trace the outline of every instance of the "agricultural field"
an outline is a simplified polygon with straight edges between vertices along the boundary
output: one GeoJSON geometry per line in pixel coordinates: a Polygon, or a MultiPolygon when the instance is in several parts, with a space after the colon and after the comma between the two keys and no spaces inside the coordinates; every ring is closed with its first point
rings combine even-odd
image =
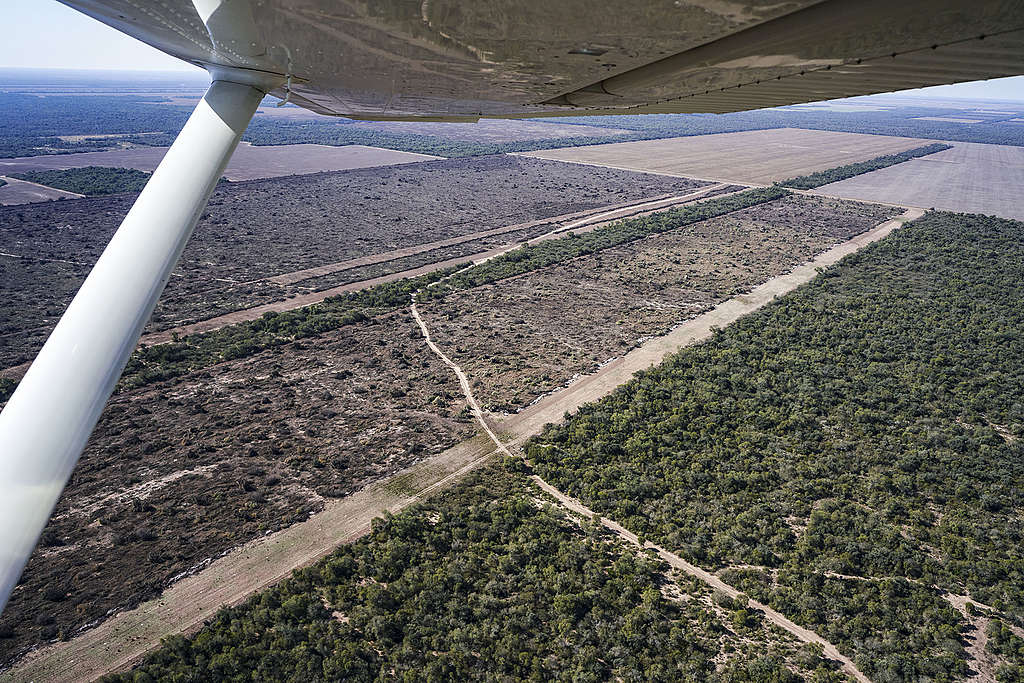
{"type": "Polygon", "coordinates": [[[560,510],[523,476],[492,467],[473,475],[457,489],[375,524],[371,535],[336,552],[235,608],[220,611],[195,637],[174,636],[132,671],[105,678],[110,683],[144,680],[204,680],[215,676],[270,680],[531,680],[774,681],[792,683],[809,679],[826,683],[847,680],[815,647],[803,644],[745,605],[671,570],[668,564],[622,542],[590,520],[560,510]]]}
{"type": "Polygon", "coordinates": [[[458,384],[449,370],[424,345],[408,312],[379,317],[312,340],[297,342],[176,379],[116,395],[110,402],[0,623],[0,666],[33,644],[72,634],[81,627],[155,595],[176,577],[255,537],[303,519],[321,508],[324,498],[341,497],[461,441],[474,434],[458,384]]]}
{"type": "Polygon", "coordinates": [[[636,533],[679,554],[832,641],[872,680],[959,680],[976,673],[980,680],[1019,681],[1024,620],[1024,540],[1020,510],[1024,509],[1024,418],[1022,365],[1024,223],[985,216],[932,212],[846,259],[801,288],[715,334],[708,342],[682,351],[533,440],[524,449],[537,475],[636,533]]]}
{"type": "Polygon", "coordinates": [[[970,213],[979,213],[1024,220],[1024,204],[1021,200],[1021,189],[1024,185],[1024,147],[957,142],[948,150],[818,188],[816,192],[842,198],[896,203],[970,213]]]}
{"type": "Polygon", "coordinates": [[[0,186],[0,206],[8,206],[31,203],[52,201],[60,199],[79,198],[78,194],[9,177],[3,177],[0,186]]]}
{"type": "Polygon", "coordinates": [[[785,128],[772,130],[752,131],[589,146],[530,152],[528,156],[585,164],[744,183],[768,184],[778,181],[921,146],[925,143],[917,139],[785,128]]]}
{"type": "MultiPolygon", "coordinates": [[[[304,284],[282,285],[266,280],[276,275],[543,218],[646,198],[685,193],[706,185],[702,182],[514,157],[485,157],[226,184],[216,190],[158,306],[148,329],[155,331],[286,298],[303,290],[304,284]]],[[[12,293],[0,308],[0,368],[16,365],[32,358],[129,208],[132,197],[118,196],[0,208],[0,252],[13,256],[0,256],[0,270],[12,293]]]]}
{"type": "MultiPolygon", "coordinates": [[[[434,160],[440,158],[435,156],[355,145],[340,147],[306,144],[275,146],[254,146],[244,143],[239,145],[225,169],[224,176],[231,181],[249,180],[402,164],[434,160]]],[[[152,173],[166,153],[168,147],[136,147],[128,149],[0,159],[0,174],[7,174],[86,167],[90,166],[128,168],[152,173]]]]}
{"type": "Polygon", "coordinates": [[[479,287],[451,293],[420,308],[435,339],[470,375],[478,399],[487,410],[514,412],[538,397],[638,345],[647,337],[662,334],[680,322],[708,310],[721,301],[786,271],[832,246],[901,213],[900,209],[802,196],[788,197],[707,220],[479,287]]]}

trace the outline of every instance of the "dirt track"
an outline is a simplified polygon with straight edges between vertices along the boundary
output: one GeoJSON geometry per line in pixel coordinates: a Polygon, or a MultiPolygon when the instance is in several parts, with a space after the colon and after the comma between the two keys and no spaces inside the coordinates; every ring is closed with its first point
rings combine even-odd
{"type": "MultiPolygon", "coordinates": [[[[369,531],[371,519],[388,511],[395,512],[447,485],[488,460],[497,450],[489,437],[481,435],[346,498],[329,502],[324,510],[308,520],[242,546],[167,589],[162,596],[113,617],[69,641],[54,644],[29,655],[16,668],[0,676],[0,681],[85,681],[125,668],[152,649],[167,635],[194,630],[222,606],[241,602],[249,595],[329,553],[335,546],[355,540],[369,531]]],[[[676,327],[671,333],[654,339],[597,371],[542,399],[528,409],[497,422],[495,431],[503,435],[506,445],[519,444],[584,403],[601,398],[642,370],[661,361],[668,354],[709,337],[713,327],[722,327],[814,278],[817,268],[828,266],[866,245],[884,237],[901,224],[924,213],[913,208],[898,219],[891,220],[825,252],[809,262],[676,327]]]]}

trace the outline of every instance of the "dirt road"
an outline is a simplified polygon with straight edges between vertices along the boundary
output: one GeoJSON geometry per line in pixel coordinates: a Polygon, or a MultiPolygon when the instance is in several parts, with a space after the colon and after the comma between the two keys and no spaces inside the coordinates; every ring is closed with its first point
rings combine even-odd
{"type": "Polygon", "coordinates": [[[518,444],[587,402],[601,398],[642,370],[662,360],[668,354],[709,337],[713,326],[724,326],[815,277],[816,268],[827,266],[890,233],[899,225],[924,213],[913,209],[827,251],[799,267],[682,324],[665,336],[657,337],[597,371],[549,395],[527,409],[497,421],[496,427],[435,457],[418,464],[346,498],[327,502],[325,509],[308,520],[249,543],[211,562],[209,566],[171,586],[158,598],[116,616],[66,642],[57,643],[30,654],[16,668],[0,676],[0,681],[89,681],[109,672],[124,669],[157,645],[163,636],[194,630],[224,605],[237,604],[254,592],[329,553],[334,547],[354,540],[368,532],[371,519],[388,511],[394,512],[450,484],[498,452],[491,435],[502,433],[506,445],[518,444]]]}
{"type": "MultiPolygon", "coordinates": [[[[556,499],[560,505],[566,509],[581,515],[586,519],[600,518],[601,524],[619,537],[640,548],[652,549],[671,566],[699,579],[713,588],[726,594],[731,598],[736,598],[740,592],[717,577],[657,545],[649,542],[641,544],[637,536],[610,519],[596,516],[594,512],[578,501],[565,495],[535,474],[531,479],[537,486],[556,499]]],[[[841,663],[844,671],[862,683],[870,683],[869,679],[859,671],[850,659],[841,654],[835,646],[814,632],[798,625],[770,607],[751,599],[749,605],[764,614],[767,619],[805,643],[816,643],[821,645],[826,656],[841,663]]]]}

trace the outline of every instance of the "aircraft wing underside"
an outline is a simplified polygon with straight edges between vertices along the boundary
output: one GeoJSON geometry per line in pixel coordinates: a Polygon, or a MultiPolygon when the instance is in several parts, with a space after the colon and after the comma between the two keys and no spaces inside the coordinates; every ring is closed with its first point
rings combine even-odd
{"type": "Polygon", "coordinates": [[[1024,73],[1024,4],[1018,0],[788,0],[663,0],[628,2],[619,0],[214,0],[60,0],[66,4],[186,61],[291,76],[291,82],[273,93],[319,113],[377,119],[473,120],[479,117],[737,111],[1024,73]],[[211,39],[211,34],[245,36],[225,42],[211,39]],[[217,24],[230,25],[231,31],[215,32],[217,24]]]}

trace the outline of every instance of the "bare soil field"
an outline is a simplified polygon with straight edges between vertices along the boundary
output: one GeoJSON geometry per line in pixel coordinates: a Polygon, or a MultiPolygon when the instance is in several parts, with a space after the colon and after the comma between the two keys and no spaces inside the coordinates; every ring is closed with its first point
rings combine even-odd
{"type": "Polygon", "coordinates": [[[156,594],[179,575],[247,541],[302,520],[322,508],[324,499],[346,496],[386,476],[436,454],[472,435],[474,430],[455,377],[423,344],[408,312],[376,319],[302,344],[291,345],[134,392],[118,395],[110,402],[3,617],[0,628],[10,628],[13,637],[0,637],[0,665],[32,645],[72,633],[114,610],[129,608],[156,594]]]}
{"type": "MultiPolygon", "coordinates": [[[[224,174],[231,181],[249,180],[420,162],[439,159],[435,156],[357,145],[339,147],[323,145],[305,144],[270,146],[255,146],[242,142],[233,155],[224,174]]],[[[19,173],[27,171],[75,168],[90,166],[130,168],[150,172],[154,170],[167,151],[167,147],[136,147],[132,149],[0,159],[0,173],[19,173]]]]}
{"type": "MultiPolygon", "coordinates": [[[[157,308],[148,330],[156,331],[284,299],[309,289],[264,281],[276,275],[497,228],[667,194],[683,194],[706,185],[698,181],[563,164],[501,155],[255,181],[221,186],[215,192],[157,308]]],[[[0,208],[0,254],[0,264],[13,297],[0,304],[0,367],[16,366],[32,357],[80,284],[130,206],[131,196],[115,196],[0,208]]]]}
{"type": "Polygon", "coordinates": [[[820,187],[814,193],[844,198],[886,202],[972,213],[980,213],[1020,220],[1024,219],[1024,201],[1021,190],[1024,186],[1024,147],[954,142],[951,149],[820,187]]]}
{"type": "Polygon", "coordinates": [[[674,174],[719,181],[765,184],[921,146],[927,142],[918,139],[826,131],[783,128],[609,144],[528,152],[526,156],[640,171],[674,174]]]}
{"type": "Polygon", "coordinates": [[[719,302],[784,272],[820,252],[903,212],[899,209],[801,196],[792,196],[521,276],[456,294],[422,306],[421,313],[439,345],[473,378],[473,389],[486,410],[516,412],[541,395],[569,382],[575,376],[593,372],[605,361],[620,356],[649,337],[663,334],[679,323],[714,307],[719,302]]]}
{"type": "Polygon", "coordinates": [[[7,206],[72,198],[78,198],[82,195],[21,180],[0,176],[7,183],[0,187],[0,206],[7,206]]]}

